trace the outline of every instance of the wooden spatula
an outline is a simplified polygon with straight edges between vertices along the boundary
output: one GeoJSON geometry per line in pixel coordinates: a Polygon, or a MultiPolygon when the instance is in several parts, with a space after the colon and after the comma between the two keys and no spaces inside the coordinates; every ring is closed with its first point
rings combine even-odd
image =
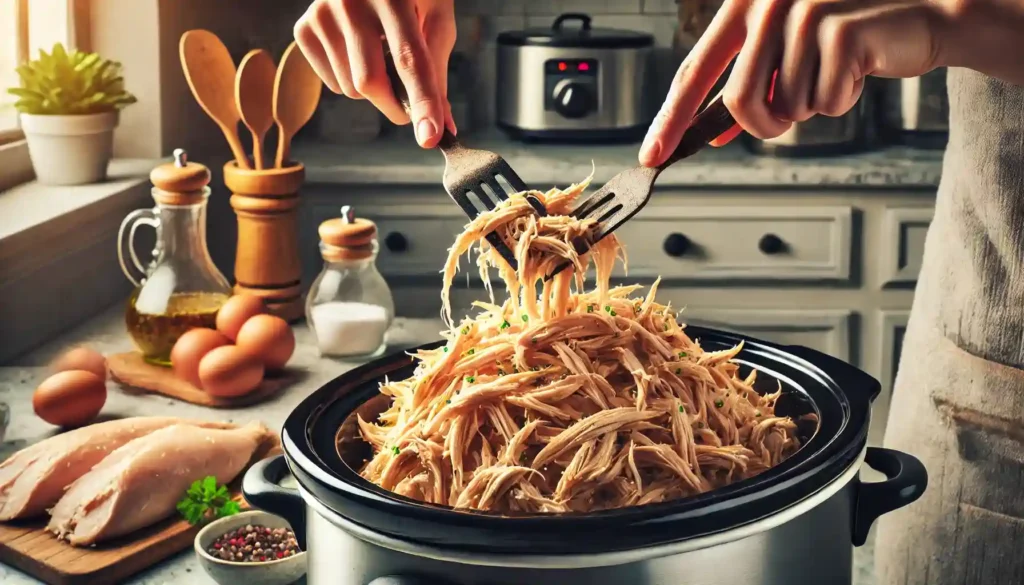
{"type": "Polygon", "coordinates": [[[253,142],[253,158],[256,169],[265,169],[263,146],[263,140],[267,132],[274,123],[272,106],[276,71],[276,65],[268,52],[262,49],[254,49],[245,55],[239,66],[235,82],[235,97],[242,121],[252,134],[253,142]]]}
{"type": "Polygon", "coordinates": [[[272,106],[273,116],[278,126],[278,146],[276,156],[276,167],[283,168],[288,161],[291,139],[309,120],[315,112],[321,94],[322,82],[310,65],[295,42],[292,42],[285,51],[279,64],[274,84],[272,106]]]}
{"type": "Polygon", "coordinates": [[[236,71],[234,63],[227,49],[217,36],[207,30],[197,29],[185,32],[180,39],[179,54],[185,76],[193,95],[201,107],[221,128],[228,142],[237,163],[241,168],[250,169],[250,164],[238,136],[238,124],[240,117],[234,95],[234,86],[236,71]]]}

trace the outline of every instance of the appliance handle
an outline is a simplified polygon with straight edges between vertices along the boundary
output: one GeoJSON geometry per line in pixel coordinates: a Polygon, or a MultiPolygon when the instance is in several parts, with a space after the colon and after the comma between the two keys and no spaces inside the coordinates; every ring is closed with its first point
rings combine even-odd
{"type": "Polygon", "coordinates": [[[283,455],[278,455],[257,462],[248,469],[243,477],[241,489],[244,498],[251,506],[282,517],[289,522],[295,535],[300,550],[306,551],[306,506],[298,490],[282,487],[279,481],[289,474],[287,463],[283,455]]]}
{"type": "Polygon", "coordinates": [[[581,23],[581,29],[588,32],[591,28],[591,18],[589,15],[582,13],[565,13],[557,16],[552,25],[552,29],[556,31],[560,31],[564,22],[568,20],[579,20],[581,23]]]}
{"type": "Polygon", "coordinates": [[[378,577],[366,584],[368,585],[452,585],[451,582],[432,576],[426,576],[407,574],[402,575],[391,575],[378,577]]]}
{"type": "Polygon", "coordinates": [[[828,354],[804,346],[790,345],[782,347],[784,350],[806,361],[826,374],[839,386],[847,386],[861,390],[867,390],[869,394],[869,400],[873,402],[881,390],[880,382],[862,370],[842,360],[828,354]]]}
{"type": "Polygon", "coordinates": [[[854,504],[852,541],[854,546],[862,546],[866,541],[870,529],[874,521],[882,515],[910,504],[920,498],[928,485],[928,474],[923,464],[914,456],[898,451],[876,447],[867,447],[865,462],[871,467],[885,474],[887,479],[881,482],[859,482],[854,504]]]}

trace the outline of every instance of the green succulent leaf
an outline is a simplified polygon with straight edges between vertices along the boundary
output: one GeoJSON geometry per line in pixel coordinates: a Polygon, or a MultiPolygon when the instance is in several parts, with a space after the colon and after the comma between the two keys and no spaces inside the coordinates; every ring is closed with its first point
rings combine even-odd
{"type": "Polygon", "coordinates": [[[38,58],[18,66],[16,70],[21,86],[9,89],[9,93],[19,98],[14,107],[22,113],[41,115],[82,115],[117,111],[137,102],[137,98],[125,89],[121,63],[102,58],[99,54],[66,49],[62,44],[56,43],[49,54],[40,48],[38,58]]]}

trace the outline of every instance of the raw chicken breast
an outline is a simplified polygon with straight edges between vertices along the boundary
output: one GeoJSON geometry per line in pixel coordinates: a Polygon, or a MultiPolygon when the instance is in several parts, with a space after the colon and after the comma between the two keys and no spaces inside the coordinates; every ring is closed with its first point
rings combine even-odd
{"type": "Polygon", "coordinates": [[[51,437],[15,453],[0,465],[0,521],[32,517],[41,514],[56,503],[64,493],[65,488],[92,468],[114,450],[134,439],[174,424],[188,424],[212,428],[237,428],[232,423],[196,421],[173,417],[135,417],[93,424],[51,437]]]}
{"type": "Polygon", "coordinates": [[[174,425],[133,440],[120,447],[71,485],[52,511],[52,516],[47,529],[67,538],[72,545],[83,546],[130,533],[163,519],[175,512],[177,504],[193,481],[212,475],[221,484],[230,482],[241,472],[261,443],[270,436],[269,429],[260,423],[252,423],[232,430],[209,429],[190,425],[174,425]]]}

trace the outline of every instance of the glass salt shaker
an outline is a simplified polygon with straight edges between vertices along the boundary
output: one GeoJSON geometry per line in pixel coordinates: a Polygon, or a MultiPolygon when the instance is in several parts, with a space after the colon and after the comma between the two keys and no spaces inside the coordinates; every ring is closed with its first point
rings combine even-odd
{"type": "Polygon", "coordinates": [[[365,359],[381,355],[386,350],[386,334],[394,318],[394,302],[389,286],[377,269],[375,262],[379,250],[376,225],[367,219],[356,218],[352,206],[341,207],[342,217],[325,221],[319,227],[321,254],[324,260],[324,267],[312,284],[306,302],[307,323],[315,335],[320,356],[365,359]]]}

